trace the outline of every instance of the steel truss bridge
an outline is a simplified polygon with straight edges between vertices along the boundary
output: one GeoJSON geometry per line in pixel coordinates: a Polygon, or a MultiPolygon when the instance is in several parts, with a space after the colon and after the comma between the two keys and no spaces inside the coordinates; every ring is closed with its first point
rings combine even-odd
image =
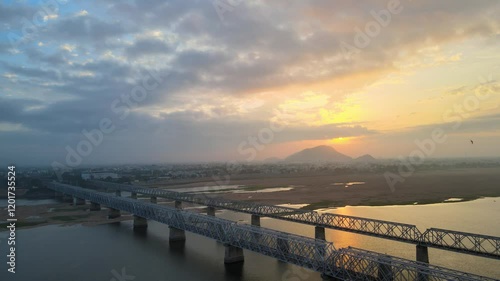
{"type": "MultiPolygon", "coordinates": [[[[87,185],[91,187],[119,191],[124,191],[156,197],[160,197],[182,202],[186,202],[255,215],[311,225],[318,227],[339,230],[414,244],[425,249],[425,256],[422,261],[428,260],[426,247],[436,248],[490,258],[500,259],[500,237],[434,228],[427,229],[423,233],[414,225],[338,214],[318,213],[318,212],[271,205],[266,205],[249,202],[230,200],[217,197],[210,197],[205,194],[183,193],[156,188],[147,188],[138,186],[97,181],[88,181],[87,185]]],[[[417,260],[418,258],[418,247],[417,249],[417,260]]]]}
{"type": "Polygon", "coordinates": [[[228,220],[187,211],[180,209],[113,195],[59,183],[53,182],[47,186],[54,191],[69,195],[80,200],[88,200],[92,203],[103,205],[115,210],[120,210],[131,213],[140,218],[158,221],[178,230],[187,231],[216,240],[226,245],[226,255],[228,247],[248,250],[272,257],[284,262],[296,265],[322,273],[322,276],[339,280],[474,280],[496,280],[490,278],[479,276],[422,263],[389,256],[369,251],[349,247],[349,248],[336,249],[333,243],[250,225],[244,225],[228,220]]]}

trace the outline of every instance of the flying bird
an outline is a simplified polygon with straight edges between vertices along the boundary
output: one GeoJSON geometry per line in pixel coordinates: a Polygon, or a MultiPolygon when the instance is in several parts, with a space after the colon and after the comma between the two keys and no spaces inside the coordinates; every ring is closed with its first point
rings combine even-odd
{"type": "Polygon", "coordinates": [[[474,144],[473,140],[470,140],[471,144],[474,144]]]}

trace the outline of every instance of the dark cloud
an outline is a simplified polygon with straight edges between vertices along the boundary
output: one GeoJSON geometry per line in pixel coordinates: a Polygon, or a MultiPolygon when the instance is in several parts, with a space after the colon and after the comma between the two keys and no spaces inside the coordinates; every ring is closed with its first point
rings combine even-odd
{"type": "Polygon", "coordinates": [[[135,57],[146,55],[165,54],[172,50],[170,46],[164,42],[160,40],[154,39],[140,39],[136,41],[130,46],[125,49],[125,54],[130,57],[134,58],[135,57]]]}
{"type": "Polygon", "coordinates": [[[83,40],[91,40],[98,43],[102,42],[102,41],[112,37],[118,37],[128,33],[132,33],[137,29],[134,27],[126,26],[121,20],[117,20],[109,22],[102,20],[92,16],[72,16],[70,17],[61,19],[52,24],[48,25],[45,36],[62,40],[70,40],[88,43],[83,40]]]}
{"type": "Polygon", "coordinates": [[[0,3],[0,23],[6,23],[12,25],[18,23],[21,27],[23,18],[28,18],[26,19],[31,20],[33,16],[37,11],[37,9],[33,7],[22,5],[7,5],[4,3],[0,3]]]}

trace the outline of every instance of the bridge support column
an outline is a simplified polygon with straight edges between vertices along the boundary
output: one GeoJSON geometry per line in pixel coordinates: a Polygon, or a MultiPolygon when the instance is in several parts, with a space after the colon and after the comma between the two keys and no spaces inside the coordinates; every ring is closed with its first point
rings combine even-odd
{"type": "Polygon", "coordinates": [[[416,248],[416,260],[419,262],[429,263],[428,248],[425,246],[421,245],[417,245],[416,248]]]}
{"type": "Polygon", "coordinates": [[[73,197],[73,204],[74,206],[81,205],[85,205],[85,201],[86,200],[82,199],[76,197],[73,197]]]}
{"type": "Polygon", "coordinates": [[[138,229],[146,229],[148,226],[147,219],[145,218],[134,215],[134,217],[133,228],[137,230],[138,229]]]}
{"type": "Polygon", "coordinates": [[[92,202],[91,201],[90,210],[91,211],[100,211],[101,209],[101,208],[100,204],[92,202]]]}
{"type": "Polygon", "coordinates": [[[391,264],[386,262],[384,263],[382,263],[382,259],[379,260],[378,271],[378,276],[377,280],[386,281],[390,281],[394,280],[394,277],[391,264]]]}
{"type": "Polygon", "coordinates": [[[207,215],[210,216],[214,216],[215,218],[215,208],[213,207],[209,207],[211,206],[207,207],[207,215]]]}
{"type": "Polygon", "coordinates": [[[108,219],[112,219],[117,218],[121,216],[121,214],[120,210],[115,209],[111,208],[109,208],[108,219]]]}
{"type": "Polygon", "coordinates": [[[153,196],[150,198],[150,202],[154,204],[157,204],[157,197],[153,196]]]}
{"type": "MultiPolygon", "coordinates": [[[[428,247],[421,245],[417,245],[416,248],[416,259],[418,262],[422,262],[427,264],[429,263],[428,248],[428,247]]],[[[428,275],[425,271],[423,272],[419,272],[417,278],[418,281],[427,281],[428,279],[428,275]]]]}
{"type": "Polygon", "coordinates": [[[229,245],[226,245],[225,248],[225,252],[224,263],[227,264],[240,263],[244,261],[243,249],[241,249],[241,248],[229,245]]]}
{"type": "Polygon", "coordinates": [[[120,190],[116,190],[115,193],[116,196],[121,196],[121,191],[120,190]]]}
{"type": "Polygon", "coordinates": [[[137,199],[137,193],[135,192],[131,192],[131,194],[130,198],[135,199],[137,199]]]}
{"type": "Polygon", "coordinates": [[[289,245],[287,240],[284,238],[278,238],[277,243],[277,247],[280,251],[284,253],[288,253],[289,249],[289,245]]]}
{"type": "Polygon", "coordinates": [[[180,209],[182,209],[182,201],[175,201],[175,208],[180,209]]]}
{"type": "Polygon", "coordinates": [[[260,227],[261,226],[260,221],[260,216],[252,214],[251,217],[251,225],[258,226],[260,227]]]}
{"type": "Polygon", "coordinates": [[[324,240],[326,241],[325,229],[324,227],[320,227],[316,226],[315,229],[315,239],[324,240]]]}
{"type": "Polygon", "coordinates": [[[186,239],[185,235],[185,231],[183,230],[172,227],[169,227],[170,231],[169,232],[169,242],[184,242],[186,239]]]}

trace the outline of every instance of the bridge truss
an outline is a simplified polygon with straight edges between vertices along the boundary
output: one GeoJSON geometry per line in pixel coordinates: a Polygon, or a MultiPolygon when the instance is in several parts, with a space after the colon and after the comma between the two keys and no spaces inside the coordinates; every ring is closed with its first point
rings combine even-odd
{"type": "Polygon", "coordinates": [[[500,259],[500,237],[432,228],[422,232],[414,225],[402,223],[336,214],[319,214],[318,212],[271,205],[266,205],[250,202],[231,200],[215,197],[210,197],[205,194],[182,193],[169,190],[154,188],[147,188],[138,186],[98,181],[88,181],[88,185],[98,188],[125,191],[165,198],[172,200],[186,202],[245,213],[322,227],[404,242],[409,243],[490,258],[500,259]]]}
{"type": "Polygon", "coordinates": [[[281,261],[307,268],[321,273],[327,276],[335,277],[344,280],[413,280],[440,280],[496,280],[489,278],[389,256],[373,252],[352,248],[335,249],[333,244],[325,241],[249,225],[242,225],[235,222],[215,217],[203,215],[175,208],[140,201],[89,190],[78,187],[53,182],[48,185],[50,189],[112,208],[128,212],[140,217],[160,222],[179,229],[189,231],[218,241],[225,244],[252,251],[275,258],[281,261]]]}

